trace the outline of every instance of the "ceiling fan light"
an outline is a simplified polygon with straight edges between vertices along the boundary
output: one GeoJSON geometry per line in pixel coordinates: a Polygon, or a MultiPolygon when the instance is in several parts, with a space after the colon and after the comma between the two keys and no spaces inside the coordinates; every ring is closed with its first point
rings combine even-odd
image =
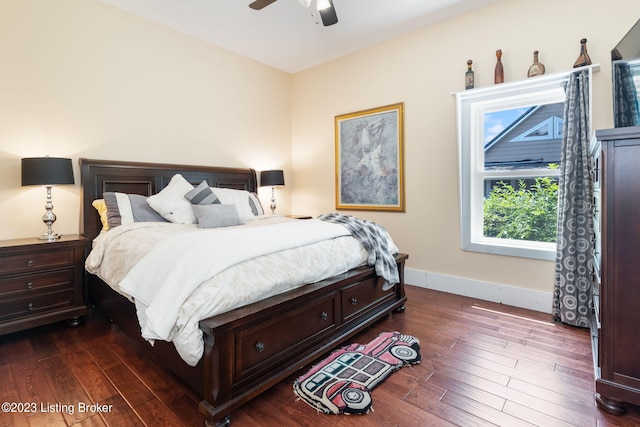
{"type": "Polygon", "coordinates": [[[329,0],[317,0],[316,4],[317,6],[317,10],[319,11],[324,10],[331,7],[331,4],[329,0]]]}

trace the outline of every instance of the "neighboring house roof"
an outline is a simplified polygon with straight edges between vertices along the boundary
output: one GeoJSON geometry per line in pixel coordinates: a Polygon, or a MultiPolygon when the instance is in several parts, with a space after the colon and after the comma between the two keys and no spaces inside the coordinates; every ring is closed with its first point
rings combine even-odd
{"type": "Polygon", "coordinates": [[[484,148],[485,167],[492,169],[516,169],[537,167],[546,168],[549,163],[559,163],[561,159],[561,150],[564,104],[559,103],[536,106],[529,109],[486,144],[484,148]]]}
{"type": "Polygon", "coordinates": [[[510,125],[506,127],[492,139],[486,143],[484,148],[485,152],[498,142],[502,140],[505,135],[511,133],[512,130],[521,124],[523,120],[529,116],[534,110],[539,107],[531,107],[523,113],[520,117],[513,121],[510,125]]]}

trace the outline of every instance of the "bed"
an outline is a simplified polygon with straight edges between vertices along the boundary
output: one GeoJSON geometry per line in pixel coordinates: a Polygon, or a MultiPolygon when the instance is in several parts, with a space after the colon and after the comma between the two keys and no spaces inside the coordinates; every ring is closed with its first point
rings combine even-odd
{"type": "MultiPolygon", "coordinates": [[[[97,276],[87,272],[87,297],[91,305],[114,322],[158,361],[172,371],[203,398],[199,406],[207,425],[229,425],[232,411],[315,360],[376,321],[395,312],[403,312],[406,299],[404,288],[404,266],[408,255],[399,253],[395,257],[399,280],[391,289],[385,289],[386,281],[377,275],[374,267],[359,266],[337,275],[301,286],[199,321],[198,326],[202,334],[203,354],[195,366],[185,363],[173,344],[158,339],[152,347],[142,338],[135,305],[97,276]]],[[[108,191],[149,196],[160,193],[178,173],[194,186],[206,181],[210,187],[257,192],[256,172],[252,169],[175,165],[102,160],[80,159],[82,192],[80,220],[81,234],[92,240],[98,237],[102,229],[100,218],[92,203],[108,191]]]]}

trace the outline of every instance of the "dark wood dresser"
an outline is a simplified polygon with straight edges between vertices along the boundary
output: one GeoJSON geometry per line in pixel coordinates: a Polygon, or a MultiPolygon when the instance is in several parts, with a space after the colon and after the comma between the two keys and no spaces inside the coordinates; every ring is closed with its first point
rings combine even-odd
{"type": "Polygon", "coordinates": [[[0,241],[0,335],[63,320],[70,320],[72,326],[80,323],[81,318],[88,313],[83,294],[84,252],[89,240],[77,235],[70,235],[51,242],[31,238],[0,241]]]}
{"type": "Polygon", "coordinates": [[[640,405],[640,126],[597,131],[593,147],[596,176],[594,182],[594,263],[595,267],[594,282],[594,316],[592,325],[593,347],[596,378],[596,400],[600,408],[612,414],[620,415],[625,413],[627,403],[640,405]]]}

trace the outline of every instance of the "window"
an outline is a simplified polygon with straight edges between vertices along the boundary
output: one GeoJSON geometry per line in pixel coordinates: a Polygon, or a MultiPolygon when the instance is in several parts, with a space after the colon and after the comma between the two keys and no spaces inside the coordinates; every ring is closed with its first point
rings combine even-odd
{"type": "MultiPolygon", "coordinates": [[[[528,142],[536,140],[561,139],[562,138],[563,120],[560,116],[552,116],[541,122],[539,118],[535,118],[539,121],[535,126],[529,129],[511,140],[511,142],[528,142]]],[[[563,108],[564,107],[563,103],[558,104],[563,108]]]]}
{"type": "Polygon", "coordinates": [[[555,260],[559,164],[561,155],[564,103],[565,98],[564,87],[570,72],[567,72],[457,93],[459,169],[461,220],[461,245],[464,250],[551,260],[555,260]]]}

